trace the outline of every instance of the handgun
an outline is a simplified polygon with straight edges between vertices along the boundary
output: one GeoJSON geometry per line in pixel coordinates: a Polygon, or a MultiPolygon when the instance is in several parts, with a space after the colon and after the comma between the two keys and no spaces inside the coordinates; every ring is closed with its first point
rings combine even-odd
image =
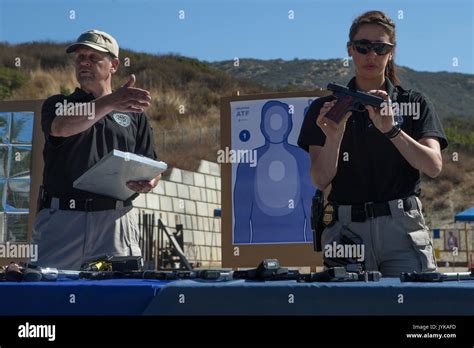
{"type": "Polygon", "coordinates": [[[278,259],[265,259],[259,264],[257,268],[245,270],[233,271],[233,278],[236,279],[257,280],[260,281],[271,280],[277,277],[281,278],[283,275],[288,274],[288,268],[281,268],[278,259]]]}
{"type": "Polygon", "coordinates": [[[324,195],[323,191],[317,189],[312,199],[311,214],[311,226],[313,234],[313,241],[314,251],[322,251],[322,247],[321,238],[324,228],[321,217],[322,217],[324,206],[324,195]]]}
{"type": "Polygon", "coordinates": [[[207,280],[213,280],[217,281],[226,280],[233,280],[233,271],[229,270],[197,270],[195,271],[146,271],[142,272],[143,279],[166,280],[194,279],[207,280]]]}
{"type": "Polygon", "coordinates": [[[379,280],[383,277],[382,276],[381,272],[377,271],[364,271],[360,273],[357,273],[359,282],[360,281],[367,281],[365,282],[374,281],[381,281],[379,280]]]}
{"type": "Polygon", "coordinates": [[[372,95],[368,93],[343,86],[337,84],[329,83],[326,88],[334,93],[333,94],[337,99],[336,103],[325,116],[338,124],[348,111],[365,111],[365,105],[371,105],[375,107],[380,107],[384,100],[382,97],[372,95]]]}
{"type": "Polygon", "coordinates": [[[302,276],[302,280],[306,282],[323,282],[346,281],[358,281],[358,274],[346,271],[345,267],[332,267],[334,268],[329,268],[321,272],[306,274],[302,276]]]}
{"type": "Polygon", "coordinates": [[[400,278],[400,282],[438,282],[449,281],[470,280],[474,280],[474,272],[472,269],[471,272],[461,272],[457,273],[453,272],[446,273],[434,272],[423,272],[419,273],[415,272],[409,273],[405,272],[401,273],[400,278]]]}

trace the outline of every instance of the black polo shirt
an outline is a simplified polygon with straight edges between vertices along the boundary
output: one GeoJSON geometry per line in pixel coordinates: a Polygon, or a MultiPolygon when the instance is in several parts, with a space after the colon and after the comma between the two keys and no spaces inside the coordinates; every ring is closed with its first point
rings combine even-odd
{"type": "Polygon", "coordinates": [[[55,137],[50,134],[52,122],[56,116],[56,103],[71,102],[88,102],[94,100],[94,96],[77,87],[75,92],[68,96],[62,95],[57,95],[50,97],[43,102],[41,122],[42,128],[45,135],[45,144],[43,154],[44,161],[43,184],[46,190],[56,197],[83,199],[90,198],[100,198],[104,196],[87,192],[73,188],[73,182],[108,153],[115,149],[142,155],[157,160],[157,155],[154,149],[154,141],[153,132],[144,113],[118,112],[112,112],[103,117],[87,130],[69,137],[55,137]]]}
{"type": "MultiPolygon", "coordinates": [[[[400,153],[393,143],[382,134],[371,122],[367,110],[360,112],[354,112],[347,122],[345,131],[341,144],[339,155],[337,172],[331,183],[332,188],[327,200],[341,204],[358,204],[366,202],[383,202],[408,196],[414,194],[420,195],[420,172],[409,164],[400,153]],[[348,157],[348,161],[344,161],[344,156],[348,157]]],[[[441,149],[447,147],[447,140],[441,124],[432,104],[428,99],[418,92],[405,90],[399,86],[394,87],[387,77],[386,82],[386,90],[392,101],[403,102],[419,103],[419,119],[401,114],[395,117],[396,122],[401,125],[401,129],[416,140],[426,137],[435,137],[439,140],[441,149]]],[[[333,95],[316,99],[311,105],[303,122],[298,141],[298,145],[308,152],[310,145],[324,146],[326,136],[316,122],[317,117],[324,102],[334,100],[333,95]]],[[[355,77],[348,84],[349,88],[355,89],[355,77]]]]}

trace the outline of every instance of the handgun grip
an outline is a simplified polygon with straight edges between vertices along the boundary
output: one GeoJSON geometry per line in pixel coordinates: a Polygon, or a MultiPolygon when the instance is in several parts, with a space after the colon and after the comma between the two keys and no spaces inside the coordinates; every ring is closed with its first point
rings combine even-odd
{"type": "Polygon", "coordinates": [[[325,116],[326,118],[330,119],[338,124],[339,124],[345,115],[349,110],[354,98],[350,96],[339,96],[336,103],[329,111],[325,116]]]}

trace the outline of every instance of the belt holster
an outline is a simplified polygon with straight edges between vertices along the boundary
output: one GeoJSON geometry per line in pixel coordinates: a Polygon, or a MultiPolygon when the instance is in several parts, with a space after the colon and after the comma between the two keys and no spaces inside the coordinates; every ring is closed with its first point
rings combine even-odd
{"type": "Polygon", "coordinates": [[[311,226],[313,233],[313,245],[315,251],[322,251],[321,238],[324,229],[324,225],[322,223],[322,217],[324,209],[324,196],[323,192],[317,189],[312,199],[311,214],[311,226]]]}

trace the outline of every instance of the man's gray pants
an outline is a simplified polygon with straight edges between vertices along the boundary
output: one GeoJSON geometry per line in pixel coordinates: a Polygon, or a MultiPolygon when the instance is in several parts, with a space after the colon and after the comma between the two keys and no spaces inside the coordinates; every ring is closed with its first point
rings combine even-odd
{"type": "Polygon", "coordinates": [[[391,215],[367,219],[365,222],[351,222],[351,206],[338,206],[338,219],[333,226],[326,228],[323,232],[321,240],[323,249],[323,258],[327,249],[339,244],[343,235],[352,240],[361,238],[364,248],[364,260],[366,269],[370,271],[380,271],[384,277],[399,277],[401,272],[424,272],[437,270],[432,241],[422,213],[422,205],[417,196],[411,198],[413,207],[410,211],[404,212],[403,203],[399,200],[389,201],[391,215]]]}
{"type": "Polygon", "coordinates": [[[92,212],[75,211],[45,208],[38,212],[33,228],[33,243],[38,244],[38,260],[36,264],[40,266],[71,270],[78,270],[82,264],[86,261],[106,255],[113,256],[141,256],[139,245],[139,228],[136,213],[132,206],[111,210],[92,212]]]}

